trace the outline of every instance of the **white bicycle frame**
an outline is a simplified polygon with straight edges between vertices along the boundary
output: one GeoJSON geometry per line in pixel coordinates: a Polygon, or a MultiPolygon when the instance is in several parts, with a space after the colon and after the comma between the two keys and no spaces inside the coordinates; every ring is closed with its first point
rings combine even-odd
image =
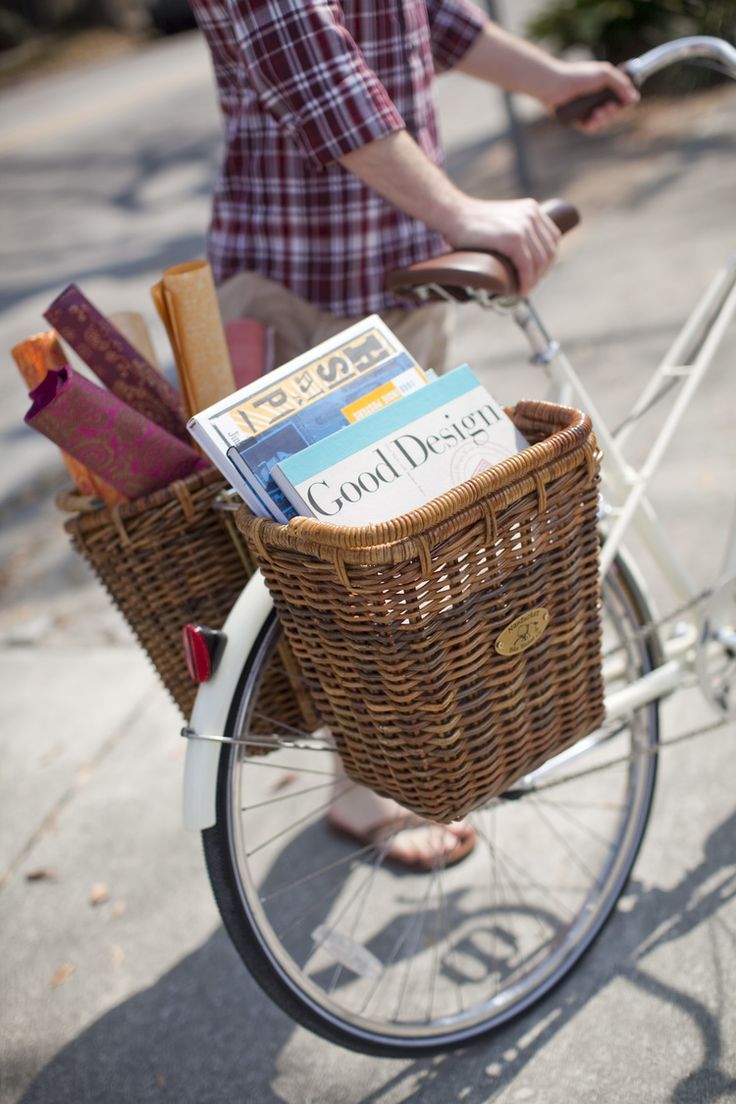
{"type": "MultiPolygon", "coordinates": [[[[601,556],[601,574],[605,574],[624,545],[627,531],[633,526],[680,606],[697,604],[697,590],[646,495],[647,489],[719,347],[736,310],[736,258],[720,270],[658,366],[617,434],[610,432],[593,401],[559,345],[549,337],[530,302],[520,301],[509,308],[532,348],[532,361],[544,366],[550,381],[548,400],[583,409],[591,416],[596,436],[603,452],[602,477],[605,498],[604,541],[601,556]],[[638,471],[624,457],[623,446],[637,420],[667,384],[676,383],[668,415],[638,471]]],[[[697,648],[705,648],[712,654],[736,643],[732,632],[705,642],[697,618],[685,624],[679,616],[676,632],[660,641],[666,661],[654,671],[606,698],[606,717],[611,721],[678,688],[684,674],[695,671],[697,648]]],[[[731,524],[719,583],[731,579],[736,571],[736,524],[731,524]]]]}
{"type": "MultiPolygon", "coordinates": [[[[475,296],[484,305],[510,312],[530,343],[533,362],[543,366],[550,380],[547,400],[583,409],[590,414],[603,453],[602,478],[606,500],[606,537],[601,556],[601,572],[605,573],[623,546],[628,528],[633,525],[679,603],[686,606],[697,600],[696,589],[646,496],[647,488],[718,349],[736,309],[736,260],[722,269],[692,313],[634,405],[622,431],[612,435],[559,344],[549,337],[532,305],[526,299],[504,305],[475,296]],[[636,471],[625,459],[622,447],[638,415],[645,410],[664,384],[674,378],[679,385],[669,413],[642,466],[636,471]]],[[[184,822],[186,829],[199,830],[215,824],[215,790],[219,756],[229,711],[244,664],[273,605],[260,573],[256,572],[242,593],[223,627],[228,642],[213,679],[201,685],[187,732],[188,741],[184,780],[184,822]]],[[[678,689],[685,675],[695,673],[698,648],[706,647],[711,653],[736,644],[733,637],[702,643],[702,627],[694,617],[685,625],[679,616],[676,631],[660,641],[664,662],[653,671],[605,697],[606,718],[609,723],[678,689]]],[[[736,529],[733,525],[728,540],[721,578],[730,578],[736,569],[736,529]]],[[[616,656],[605,662],[616,665],[616,656]]]]}
{"type": "MultiPolygon", "coordinates": [[[[533,361],[545,367],[550,383],[547,399],[589,412],[604,455],[602,473],[606,504],[601,570],[605,573],[622,547],[629,527],[634,528],[683,607],[695,605],[699,596],[646,496],[647,488],[714,356],[736,311],[736,258],[718,273],[636,402],[621,433],[611,434],[560,346],[549,337],[532,305],[524,299],[501,303],[475,291],[468,296],[485,306],[511,313],[530,343],[533,361]],[[625,459],[622,448],[633,424],[664,386],[675,379],[678,385],[668,416],[641,467],[636,471],[625,459]]],[[[216,824],[216,775],[228,717],[246,659],[255,644],[273,605],[260,573],[256,572],[238,599],[223,628],[227,643],[213,678],[200,686],[189,726],[182,733],[188,737],[183,786],[183,821],[188,830],[201,830],[216,824]]],[[[648,674],[605,697],[606,715],[609,723],[672,692],[711,655],[736,652],[736,634],[733,628],[706,634],[702,620],[694,615],[684,628],[680,622],[660,643],[664,662],[648,674]]],[[[715,38],[694,37],[662,46],[626,64],[630,77],[639,85],[652,73],[677,60],[703,56],[718,61],[736,77],[736,48],[715,38]]],[[[728,538],[721,578],[724,583],[736,574],[736,518],[728,538]]],[[[442,288],[426,289],[447,298],[442,288]]],[[[562,756],[576,754],[574,747],[562,756]]]]}

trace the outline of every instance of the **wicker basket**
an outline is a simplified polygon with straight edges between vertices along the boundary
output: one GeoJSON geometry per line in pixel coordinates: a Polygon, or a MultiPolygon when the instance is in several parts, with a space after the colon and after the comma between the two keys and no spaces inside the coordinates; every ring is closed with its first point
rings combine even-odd
{"type": "Polygon", "coordinates": [[[588,417],[577,411],[551,404],[524,402],[508,412],[533,447],[476,476],[423,507],[390,522],[358,528],[337,527],[301,517],[283,526],[240,510],[237,519],[274,598],[286,634],[323,722],[331,728],[349,776],[422,815],[444,821],[459,817],[506,790],[514,781],[597,727],[603,718],[598,561],[598,456],[588,417]]]}
{"type": "MultiPolygon", "coordinates": [[[[238,530],[228,531],[228,514],[218,507],[227,483],[215,469],[185,479],[143,498],[111,508],[77,495],[62,495],[57,502],[62,510],[73,513],[64,524],[77,551],[87,559],[148,655],[164,685],[186,718],[191,712],[197,688],[187,671],[182,644],[182,627],[191,620],[219,629],[255,567],[238,530]]],[[[259,708],[264,717],[279,717],[283,722],[299,727],[302,718],[290,682],[280,661],[276,658],[265,682],[259,708]]]]}

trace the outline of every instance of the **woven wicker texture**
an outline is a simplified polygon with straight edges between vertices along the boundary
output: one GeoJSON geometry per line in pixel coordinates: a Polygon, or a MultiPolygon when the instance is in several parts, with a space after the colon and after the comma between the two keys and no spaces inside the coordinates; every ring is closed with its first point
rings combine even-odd
{"type": "Polygon", "coordinates": [[[323,723],[331,728],[349,776],[420,814],[442,821],[459,817],[507,789],[518,778],[598,726],[603,719],[598,566],[598,457],[588,418],[575,410],[544,403],[522,403],[508,412],[533,446],[416,510],[388,523],[358,528],[335,527],[300,517],[284,527],[241,511],[236,517],[273,595],[286,634],[323,723]],[[548,624],[534,644],[517,654],[502,655],[495,649],[500,635],[518,617],[542,610],[548,614],[548,624]]]}
{"type": "MultiPolygon", "coordinates": [[[[255,567],[244,542],[233,526],[229,532],[227,514],[214,505],[227,484],[215,469],[177,482],[149,496],[111,508],[95,508],[89,499],[71,495],[60,497],[59,507],[74,514],[64,523],[76,550],[87,559],[151,660],[164,685],[186,718],[191,714],[197,687],[187,672],[182,644],[182,628],[190,620],[219,629],[255,567]]],[[[258,710],[263,714],[296,726],[303,724],[288,678],[279,660],[275,660],[265,681],[258,710]]]]}

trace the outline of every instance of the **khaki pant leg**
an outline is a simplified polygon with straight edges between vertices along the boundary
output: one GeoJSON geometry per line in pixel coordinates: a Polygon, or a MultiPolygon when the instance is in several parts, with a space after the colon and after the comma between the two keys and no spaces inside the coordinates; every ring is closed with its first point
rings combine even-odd
{"type": "MultiPolygon", "coordinates": [[[[276,366],[282,364],[360,320],[360,316],[342,317],[320,310],[288,290],[256,273],[239,273],[218,287],[218,299],[224,324],[242,317],[255,318],[274,330],[274,358],[276,366]]],[[[454,308],[452,304],[436,303],[414,310],[390,310],[382,313],[382,317],[422,368],[442,374],[447,368],[454,321],[454,308]]]]}

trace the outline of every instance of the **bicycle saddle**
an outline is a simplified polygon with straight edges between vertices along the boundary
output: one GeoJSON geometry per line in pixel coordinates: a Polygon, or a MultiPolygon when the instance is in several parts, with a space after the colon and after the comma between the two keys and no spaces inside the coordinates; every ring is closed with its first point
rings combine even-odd
{"type": "MultiPolygon", "coordinates": [[[[395,271],[388,275],[386,287],[399,297],[424,302],[452,298],[461,302],[479,297],[512,297],[518,294],[518,281],[516,272],[511,262],[502,253],[461,250],[446,253],[395,271]]],[[[551,199],[539,205],[564,234],[576,226],[581,219],[576,207],[560,199],[551,199]]]]}

